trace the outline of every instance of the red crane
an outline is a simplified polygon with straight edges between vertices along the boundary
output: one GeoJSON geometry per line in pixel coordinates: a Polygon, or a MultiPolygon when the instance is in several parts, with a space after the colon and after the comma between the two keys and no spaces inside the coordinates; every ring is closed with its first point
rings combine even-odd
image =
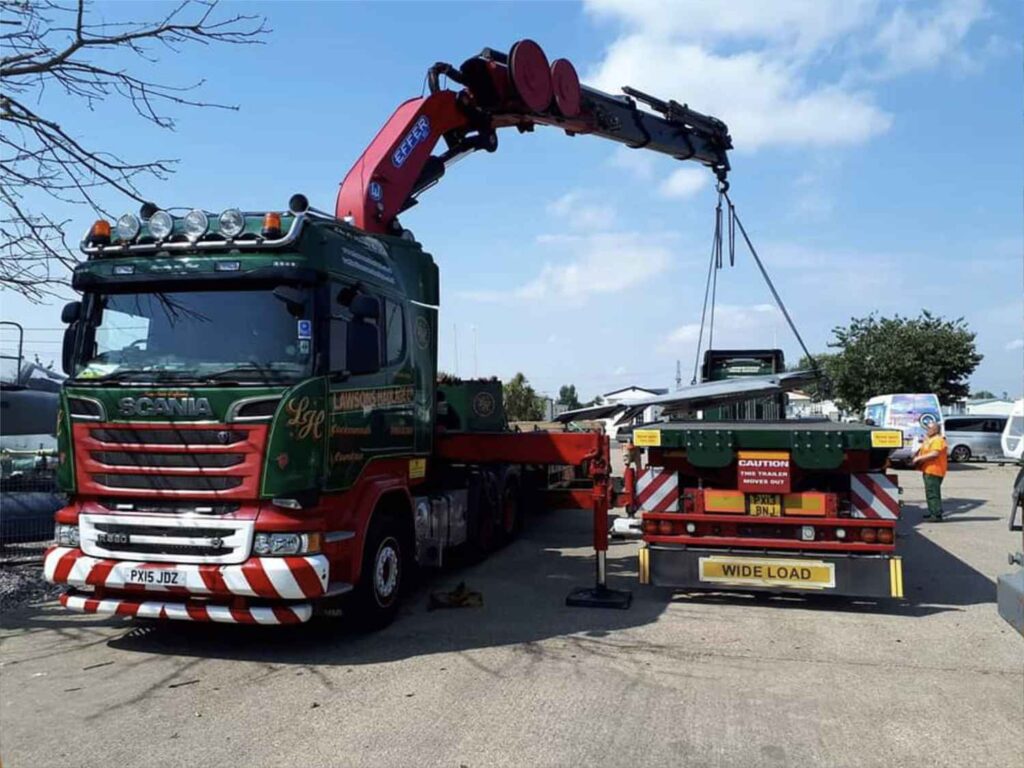
{"type": "Polygon", "coordinates": [[[550,63],[539,44],[524,38],[513,45],[507,54],[487,48],[457,67],[439,61],[428,70],[429,95],[404,102],[395,111],[340,184],[335,215],[370,233],[401,234],[396,216],[416,203],[417,195],[438,181],[452,162],[477,150],[496,151],[498,128],[515,127],[523,133],[543,124],[563,129],[567,135],[590,134],[635,148],[655,151],[682,160],[694,160],[712,169],[724,189],[729,168],[727,151],[733,147],[725,123],[671,100],[663,101],[626,86],[622,96],[614,96],[580,84],[575,67],[565,58],[550,63]],[[440,87],[442,76],[462,86],[459,92],[440,87]],[[431,154],[442,138],[447,148],[440,155],[431,154]],[[638,102],[646,104],[653,112],[640,109],[638,102]]]}

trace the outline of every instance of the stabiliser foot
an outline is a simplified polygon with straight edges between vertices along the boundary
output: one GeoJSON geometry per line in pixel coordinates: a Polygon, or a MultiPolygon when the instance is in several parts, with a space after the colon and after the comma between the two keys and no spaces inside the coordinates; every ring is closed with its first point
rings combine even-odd
{"type": "Polygon", "coordinates": [[[582,587],[574,589],[566,598],[566,605],[572,607],[599,608],[627,609],[631,606],[632,593],[627,590],[610,589],[599,585],[592,587],[582,587]]]}

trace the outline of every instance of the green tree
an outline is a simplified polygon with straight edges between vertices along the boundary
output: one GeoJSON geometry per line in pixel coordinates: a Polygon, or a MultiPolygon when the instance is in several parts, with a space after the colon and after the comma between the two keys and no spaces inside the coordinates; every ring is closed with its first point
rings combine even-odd
{"type": "Polygon", "coordinates": [[[979,391],[971,393],[972,399],[997,399],[996,395],[990,391],[986,390],[979,390],[979,391]]]}
{"type": "MultiPolygon", "coordinates": [[[[814,356],[814,361],[822,375],[819,381],[805,386],[801,389],[815,402],[820,402],[834,398],[834,383],[836,375],[838,354],[832,353],[819,353],[814,356]]],[[[803,356],[795,366],[790,366],[788,370],[811,370],[813,366],[809,357],[803,356]]]]}
{"type": "Polygon", "coordinates": [[[558,403],[565,405],[571,410],[577,409],[582,407],[574,384],[560,386],[559,392],[558,403]]]}
{"type": "Polygon", "coordinates": [[[508,421],[536,421],[542,419],[543,411],[540,401],[535,391],[521,371],[503,385],[503,396],[506,415],[508,421]]]}
{"type": "Polygon", "coordinates": [[[850,325],[833,328],[834,340],[828,345],[838,351],[824,367],[832,380],[835,395],[845,409],[859,412],[871,396],[892,393],[935,393],[942,404],[949,404],[967,396],[969,389],[967,380],[982,359],[975,346],[975,337],[961,317],[951,321],[924,311],[915,319],[897,315],[891,318],[878,317],[874,314],[861,318],[852,318],[850,325]]]}

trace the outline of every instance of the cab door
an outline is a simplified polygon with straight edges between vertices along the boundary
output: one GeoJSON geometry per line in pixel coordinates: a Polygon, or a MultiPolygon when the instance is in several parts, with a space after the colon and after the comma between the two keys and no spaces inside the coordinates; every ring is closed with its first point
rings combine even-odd
{"type": "Polygon", "coordinates": [[[406,369],[404,352],[405,332],[401,302],[392,297],[365,287],[336,282],[332,286],[329,338],[329,428],[325,461],[328,488],[336,491],[352,486],[367,464],[378,459],[410,454],[413,445],[412,415],[415,396],[411,373],[406,369]]]}

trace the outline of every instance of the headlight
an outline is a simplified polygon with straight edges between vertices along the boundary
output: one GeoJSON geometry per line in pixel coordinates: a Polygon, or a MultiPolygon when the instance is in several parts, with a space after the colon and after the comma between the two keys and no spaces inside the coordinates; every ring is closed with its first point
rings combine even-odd
{"type": "Polygon", "coordinates": [[[209,221],[207,215],[202,210],[194,209],[184,216],[183,227],[184,231],[187,237],[192,240],[197,240],[207,232],[209,225],[209,221]]]}
{"type": "Polygon", "coordinates": [[[170,214],[164,211],[157,211],[152,215],[148,221],[148,228],[150,233],[155,239],[160,240],[166,239],[173,232],[173,219],[170,214]]]}
{"type": "Polygon", "coordinates": [[[245,228],[245,218],[242,212],[238,209],[228,209],[221,213],[218,220],[219,230],[220,234],[228,238],[234,238],[241,234],[245,228]]]}
{"type": "Polygon", "coordinates": [[[125,242],[133,240],[139,234],[141,227],[139,219],[134,214],[127,213],[118,218],[115,228],[118,239],[125,242]]]}
{"type": "Polygon", "coordinates": [[[255,554],[263,556],[284,556],[315,553],[320,551],[320,534],[316,533],[257,533],[254,539],[253,550],[255,554]]]}
{"type": "Polygon", "coordinates": [[[77,525],[58,524],[55,527],[55,540],[59,546],[74,547],[78,547],[80,542],[79,535],[79,529],[77,525]]]}

